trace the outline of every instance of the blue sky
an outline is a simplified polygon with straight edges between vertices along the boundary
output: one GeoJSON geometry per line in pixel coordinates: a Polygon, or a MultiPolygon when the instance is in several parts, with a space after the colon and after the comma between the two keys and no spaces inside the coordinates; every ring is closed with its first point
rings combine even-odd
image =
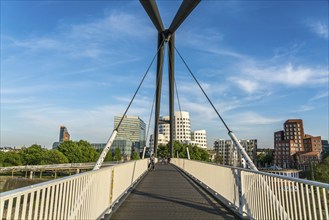
{"type": "MultiPolygon", "coordinates": [[[[60,124],[67,127],[73,140],[82,139],[97,143],[106,142],[113,129],[113,117],[123,113],[156,51],[157,31],[138,1],[1,1],[1,146],[29,146],[36,143],[49,148],[58,139],[60,124]]],[[[273,147],[273,132],[282,129],[284,121],[290,118],[299,118],[304,120],[305,133],[328,139],[329,128],[328,105],[328,1],[233,1],[202,1],[176,32],[176,46],[229,126],[240,139],[258,139],[259,147],[273,147]]],[[[229,139],[228,133],[176,54],[176,81],[182,110],[190,112],[192,130],[206,129],[210,148],[216,138],[229,139]]],[[[155,88],[155,76],[156,66],[154,63],[128,114],[140,116],[148,125],[155,88]]],[[[180,1],[158,1],[159,10],[165,27],[169,26],[180,5],[180,1]]],[[[167,64],[165,58],[161,115],[168,115],[168,93],[167,64]]]]}

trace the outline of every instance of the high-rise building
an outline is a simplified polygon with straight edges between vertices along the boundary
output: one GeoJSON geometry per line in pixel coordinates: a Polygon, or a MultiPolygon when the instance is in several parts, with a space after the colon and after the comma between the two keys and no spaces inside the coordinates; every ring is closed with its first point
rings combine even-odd
{"type": "Polygon", "coordinates": [[[321,140],[322,148],[322,156],[326,154],[328,151],[329,153],[329,141],[327,140],[321,140]]]}
{"type": "MultiPolygon", "coordinates": [[[[214,143],[214,148],[218,154],[219,157],[222,158],[222,161],[224,165],[243,167],[245,167],[246,163],[240,152],[237,148],[232,140],[217,139],[214,143]]],[[[256,164],[257,141],[257,139],[251,139],[249,140],[239,140],[240,143],[254,164],[256,164]]]]}
{"type": "MultiPolygon", "coordinates": [[[[158,145],[166,145],[169,141],[169,140],[164,134],[160,134],[159,132],[158,137],[158,145]]],[[[153,133],[150,137],[150,146],[154,146],[154,136],[153,133]]]]}
{"type": "Polygon", "coordinates": [[[303,142],[304,132],[303,121],[300,119],[288,119],[284,124],[284,130],[278,131],[274,133],[274,147],[275,151],[274,156],[274,163],[279,166],[285,168],[291,168],[296,166],[292,157],[297,152],[304,151],[304,146],[303,142]]]}
{"type": "Polygon", "coordinates": [[[60,129],[59,142],[61,143],[65,141],[69,141],[70,139],[70,134],[68,132],[67,128],[65,126],[61,126],[60,129]]]}
{"type": "MultiPolygon", "coordinates": [[[[141,147],[142,149],[145,145],[145,137],[146,125],[143,120],[136,116],[125,116],[118,130],[117,136],[113,142],[112,147],[112,151],[119,147],[121,151],[121,153],[129,159],[130,158],[133,151],[137,151],[139,154],[141,147]]],[[[115,116],[114,121],[114,128],[116,128],[120,121],[122,117],[123,116],[115,116]]]]}
{"type": "MultiPolygon", "coordinates": [[[[183,111],[176,111],[174,121],[174,132],[173,130],[174,135],[173,139],[180,142],[194,145],[194,144],[201,148],[207,148],[207,136],[205,130],[191,131],[191,126],[189,112],[183,111]]],[[[163,116],[159,118],[160,123],[159,124],[159,129],[158,144],[167,144],[170,140],[170,123],[169,125],[170,117],[168,116],[163,116]]],[[[150,137],[150,146],[154,146],[154,139],[152,134],[150,137]]]]}
{"type": "Polygon", "coordinates": [[[53,149],[57,149],[59,145],[65,141],[69,141],[70,139],[70,134],[68,132],[67,128],[64,126],[60,126],[59,139],[59,141],[58,142],[54,142],[52,146],[53,149]]]}
{"type": "Polygon", "coordinates": [[[306,168],[305,164],[307,161],[315,159],[314,157],[318,158],[315,160],[320,160],[320,156],[322,149],[321,141],[321,137],[314,137],[310,135],[305,135],[304,131],[303,122],[301,119],[288,119],[284,124],[284,130],[278,131],[274,133],[274,164],[283,168],[306,168]]]}
{"type": "Polygon", "coordinates": [[[206,130],[199,130],[195,131],[192,131],[191,134],[191,138],[192,142],[197,143],[195,144],[201,148],[207,149],[208,145],[207,144],[207,137],[206,130]]]}
{"type": "Polygon", "coordinates": [[[314,137],[310,135],[306,134],[305,135],[303,142],[304,146],[304,151],[302,152],[298,152],[297,155],[296,160],[297,158],[297,164],[299,169],[305,170],[309,169],[312,163],[319,163],[321,159],[322,147],[321,138],[320,136],[314,137]]]}
{"type": "Polygon", "coordinates": [[[174,140],[176,140],[182,142],[187,142],[191,141],[191,129],[189,112],[182,111],[179,111],[175,112],[175,117],[174,136],[174,140]]]}

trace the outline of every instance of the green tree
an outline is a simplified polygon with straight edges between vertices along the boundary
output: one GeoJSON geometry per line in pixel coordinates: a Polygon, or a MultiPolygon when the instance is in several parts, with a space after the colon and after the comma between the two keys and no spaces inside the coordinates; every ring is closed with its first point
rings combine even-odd
{"type": "Polygon", "coordinates": [[[89,142],[82,140],[81,140],[77,142],[75,141],[65,141],[59,145],[58,150],[64,154],[71,164],[72,163],[79,163],[94,162],[98,159],[99,155],[99,153],[93,148],[89,142]]]}
{"type": "MultiPolygon", "coordinates": [[[[196,145],[194,146],[179,142],[180,141],[175,141],[174,144],[174,156],[175,158],[178,152],[179,159],[180,158],[187,158],[187,148],[189,148],[190,158],[190,159],[195,160],[209,161],[209,154],[207,151],[207,150],[197,147],[196,145]]],[[[169,157],[170,153],[169,152],[169,144],[165,145],[159,145],[157,151],[157,155],[161,157],[169,157]]]]}
{"type": "Polygon", "coordinates": [[[132,155],[131,159],[132,157],[132,160],[139,160],[140,158],[139,153],[137,151],[133,151],[132,155]]]}
{"type": "Polygon", "coordinates": [[[315,180],[321,182],[329,183],[329,153],[327,153],[323,158],[322,162],[317,165],[314,165],[314,170],[313,168],[314,176],[315,180]]]}
{"type": "Polygon", "coordinates": [[[108,151],[108,152],[104,160],[104,161],[108,162],[109,161],[113,161],[113,156],[111,151],[108,151]]]}
{"type": "Polygon", "coordinates": [[[119,147],[118,146],[115,150],[114,155],[114,160],[117,161],[121,161],[122,159],[121,151],[119,147]]]}
{"type": "Polygon", "coordinates": [[[63,153],[66,157],[68,159],[69,163],[76,163],[83,162],[80,160],[83,160],[82,150],[77,143],[78,142],[70,141],[65,141],[58,146],[58,150],[63,153]]]}
{"type": "Polygon", "coordinates": [[[69,161],[63,153],[55,149],[50,150],[46,151],[44,160],[45,162],[45,164],[59,164],[68,163],[69,161]]]}
{"type": "Polygon", "coordinates": [[[81,149],[82,155],[81,162],[96,162],[99,156],[99,153],[93,148],[89,142],[82,140],[80,140],[77,144],[79,145],[77,146],[81,149]]]}
{"type": "Polygon", "coordinates": [[[260,166],[264,167],[264,166],[272,164],[273,160],[273,154],[269,151],[267,152],[258,154],[257,156],[257,160],[260,166]]]}
{"type": "Polygon", "coordinates": [[[44,161],[45,155],[47,150],[42,148],[40,145],[34,144],[27,148],[23,147],[20,152],[22,156],[23,160],[23,163],[29,165],[42,165],[47,163],[44,161]]]}
{"type": "Polygon", "coordinates": [[[3,165],[5,157],[5,152],[1,151],[0,152],[0,167],[5,166],[3,165]]]}
{"type": "Polygon", "coordinates": [[[168,145],[164,145],[160,144],[157,149],[157,156],[161,157],[162,158],[168,157],[166,158],[168,158],[170,154],[169,153],[169,147],[168,145]]]}
{"type": "Polygon", "coordinates": [[[201,161],[205,161],[210,162],[209,155],[208,151],[205,149],[199,148],[201,152],[201,161]]]}
{"type": "Polygon", "coordinates": [[[3,162],[3,166],[18,166],[23,165],[23,160],[22,155],[18,152],[12,151],[8,151],[10,152],[5,152],[3,162]]]}
{"type": "MultiPolygon", "coordinates": [[[[177,157],[177,153],[178,153],[178,157],[181,158],[187,158],[187,155],[186,146],[189,146],[178,141],[174,141],[173,148],[174,148],[173,151],[174,157],[177,157]]],[[[167,144],[166,147],[168,149],[168,156],[167,156],[168,158],[170,154],[169,152],[170,152],[169,148],[169,144],[167,144]]]]}

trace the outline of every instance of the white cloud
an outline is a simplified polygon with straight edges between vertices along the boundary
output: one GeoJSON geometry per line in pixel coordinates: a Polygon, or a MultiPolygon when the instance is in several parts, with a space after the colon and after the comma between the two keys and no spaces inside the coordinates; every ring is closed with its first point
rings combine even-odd
{"type": "Polygon", "coordinates": [[[140,18],[137,14],[131,14],[120,12],[116,12],[114,11],[105,17],[85,24],[73,25],[70,32],[69,37],[73,38],[93,40],[105,40],[109,41],[114,40],[119,40],[127,37],[136,38],[145,38],[155,32],[149,25],[145,25],[145,21],[140,18]]]}
{"type": "Polygon", "coordinates": [[[329,96],[329,91],[328,90],[322,93],[320,93],[311,98],[310,101],[313,101],[324,98],[329,96]]]}
{"type": "Polygon", "coordinates": [[[283,64],[272,64],[268,62],[262,62],[257,62],[241,63],[239,69],[240,74],[235,77],[230,77],[229,80],[234,83],[238,85],[241,89],[249,93],[254,93],[258,91],[269,90],[274,87],[278,85],[284,85],[290,87],[308,86],[319,85],[325,85],[328,81],[328,71],[324,68],[319,68],[299,65],[295,65],[291,63],[283,64]]]}
{"type": "Polygon", "coordinates": [[[27,37],[23,40],[7,36],[6,40],[11,43],[11,47],[33,50],[33,54],[37,51],[51,50],[55,52],[58,52],[65,56],[71,56],[71,58],[96,58],[111,55],[112,58],[118,58],[119,55],[125,55],[127,59],[120,59],[120,61],[125,60],[131,60],[130,53],[127,52],[132,49],[126,47],[128,41],[144,40],[149,38],[157,33],[148,25],[145,25],[145,21],[136,14],[120,13],[114,11],[107,16],[82,24],[73,24],[60,27],[54,30],[54,34],[47,36],[27,37]],[[107,45],[111,45],[111,50],[108,49],[107,45]],[[120,50],[117,49],[120,44],[120,50]]]}
{"type": "Polygon", "coordinates": [[[314,21],[312,22],[308,22],[307,25],[310,29],[311,31],[317,35],[322,38],[328,39],[329,37],[329,35],[328,24],[323,23],[325,22],[318,21],[314,21]]]}
{"type": "Polygon", "coordinates": [[[251,125],[253,126],[258,125],[262,125],[273,124],[282,121],[282,119],[280,118],[267,117],[259,114],[255,112],[252,112],[248,111],[250,112],[245,112],[234,114],[234,116],[232,115],[228,118],[233,119],[238,122],[239,122],[239,125],[251,125]]]}
{"type": "Polygon", "coordinates": [[[310,105],[303,105],[298,109],[293,110],[295,111],[291,111],[295,113],[296,112],[305,112],[310,111],[314,109],[315,109],[315,107],[310,105]]]}
{"type": "Polygon", "coordinates": [[[246,79],[241,79],[234,77],[232,77],[231,80],[237,84],[240,88],[248,93],[254,93],[254,92],[259,90],[260,89],[260,85],[255,81],[253,81],[246,79]]]}

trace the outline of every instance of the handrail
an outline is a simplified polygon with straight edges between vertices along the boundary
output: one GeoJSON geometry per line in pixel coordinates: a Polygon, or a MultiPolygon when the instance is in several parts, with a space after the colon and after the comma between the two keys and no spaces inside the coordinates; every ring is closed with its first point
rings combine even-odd
{"type": "Polygon", "coordinates": [[[289,177],[281,175],[252,170],[241,168],[184,159],[173,158],[170,162],[194,178],[207,188],[220,200],[232,210],[236,212],[242,217],[246,216],[251,219],[329,219],[329,214],[328,210],[329,204],[329,184],[313,181],[289,177]]]}
{"type": "Polygon", "coordinates": [[[148,160],[144,159],[120,164],[113,166],[104,168],[94,171],[90,171],[46,182],[41,183],[26,187],[2,193],[0,193],[0,219],[92,219],[96,219],[111,211],[111,208],[132,185],[141,178],[148,168],[148,160]]]}

